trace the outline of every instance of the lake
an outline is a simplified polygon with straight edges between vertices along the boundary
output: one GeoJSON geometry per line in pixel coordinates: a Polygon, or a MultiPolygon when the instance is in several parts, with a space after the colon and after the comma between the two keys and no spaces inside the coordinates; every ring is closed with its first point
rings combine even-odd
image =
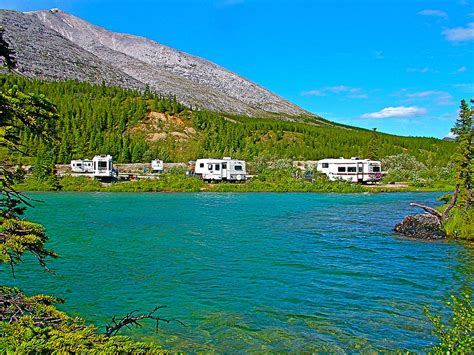
{"type": "Polygon", "coordinates": [[[164,318],[181,320],[185,327],[175,322],[162,325],[157,335],[152,321],[146,327],[126,333],[138,338],[158,342],[168,349],[189,351],[208,350],[241,352],[256,351],[365,351],[391,349],[422,351],[430,347],[435,340],[423,312],[424,305],[440,309],[459,286],[472,278],[473,250],[452,242],[425,242],[402,239],[392,232],[394,225],[406,215],[415,211],[408,202],[435,204],[440,193],[338,194],[308,193],[243,193],[239,194],[195,193],[31,193],[36,207],[28,210],[27,217],[46,226],[50,237],[48,246],[61,255],[60,259],[48,261],[55,274],[47,274],[29,257],[17,268],[15,281],[5,271],[1,275],[3,284],[15,284],[29,294],[46,293],[67,299],[60,308],[82,317],[102,328],[115,315],[122,315],[134,309],[147,312],[160,305],[167,305],[157,314],[164,318]]]}

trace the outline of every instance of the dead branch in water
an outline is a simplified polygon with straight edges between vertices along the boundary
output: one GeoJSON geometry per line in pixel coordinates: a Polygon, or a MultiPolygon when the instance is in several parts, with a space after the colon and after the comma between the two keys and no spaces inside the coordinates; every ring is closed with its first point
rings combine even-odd
{"type": "Polygon", "coordinates": [[[455,206],[456,203],[459,190],[459,184],[457,184],[454,192],[452,198],[450,205],[447,207],[443,213],[442,218],[443,216],[443,220],[447,218],[451,209],[455,206]]]}
{"type": "Polygon", "coordinates": [[[110,336],[115,335],[121,328],[125,327],[129,328],[130,325],[133,325],[137,327],[142,327],[142,324],[138,321],[145,319],[152,319],[156,321],[156,330],[158,330],[160,321],[168,323],[175,321],[179,323],[184,326],[186,326],[184,323],[176,319],[172,320],[163,319],[154,315],[155,312],[160,309],[167,306],[161,306],[155,307],[150,313],[135,316],[134,313],[139,311],[135,310],[130,312],[117,321],[115,316],[113,317],[111,322],[106,326],[106,330],[105,335],[110,336]]]}
{"type": "Polygon", "coordinates": [[[419,207],[426,211],[428,213],[435,216],[440,222],[442,221],[443,217],[443,215],[439,212],[433,208],[428,206],[416,203],[410,203],[410,206],[419,207]]]}
{"type": "Polygon", "coordinates": [[[450,203],[444,211],[445,212],[441,213],[435,209],[431,207],[424,205],[416,203],[410,203],[410,206],[419,207],[426,211],[428,213],[436,217],[440,223],[441,224],[448,216],[451,209],[455,206],[457,199],[459,191],[459,185],[456,185],[455,191],[454,192],[450,203]]]}

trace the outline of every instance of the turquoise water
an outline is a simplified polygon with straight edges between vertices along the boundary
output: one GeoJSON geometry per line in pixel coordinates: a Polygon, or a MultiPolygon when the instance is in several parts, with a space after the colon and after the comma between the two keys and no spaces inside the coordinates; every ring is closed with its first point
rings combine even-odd
{"type": "MultiPolygon", "coordinates": [[[[347,351],[393,349],[420,351],[432,345],[434,339],[422,311],[423,304],[439,308],[447,300],[450,293],[472,276],[472,251],[459,244],[438,242],[433,243],[405,240],[391,233],[394,224],[413,211],[408,202],[436,204],[437,193],[345,194],[278,194],[274,193],[224,194],[42,193],[29,195],[44,201],[28,212],[28,218],[46,225],[50,237],[49,246],[61,255],[60,259],[50,261],[48,265],[56,271],[54,275],[43,272],[31,258],[17,268],[17,278],[13,283],[28,292],[53,294],[67,300],[61,308],[85,318],[101,327],[113,316],[137,309],[148,311],[159,305],[168,306],[158,314],[165,318],[177,318],[185,323],[186,328],[176,323],[164,324],[156,335],[153,323],[129,334],[159,342],[169,349],[235,351],[288,351],[311,350],[347,351]]],[[[2,272],[2,283],[12,284],[10,276],[2,272]]]]}

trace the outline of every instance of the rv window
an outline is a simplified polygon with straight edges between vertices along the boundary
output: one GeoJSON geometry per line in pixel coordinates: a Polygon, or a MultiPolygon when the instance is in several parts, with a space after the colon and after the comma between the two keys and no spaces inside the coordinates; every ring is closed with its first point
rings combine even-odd
{"type": "Polygon", "coordinates": [[[347,171],[350,172],[356,172],[356,167],[348,167],[347,171]]]}
{"type": "Polygon", "coordinates": [[[360,167],[358,167],[358,172],[363,172],[363,167],[358,166],[360,167]]]}
{"type": "Polygon", "coordinates": [[[237,165],[233,168],[237,171],[242,171],[243,169],[244,168],[240,165],[237,165]]]}
{"type": "Polygon", "coordinates": [[[212,164],[208,164],[208,170],[212,170],[212,164]]]}
{"type": "Polygon", "coordinates": [[[199,164],[200,168],[204,168],[204,163],[201,163],[199,164]]]}
{"type": "Polygon", "coordinates": [[[222,163],[222,169],[227,169],[227,163],[222,163]]]}
{"type": "Polygon", "coordinates": [[[338,172],[345,172],[346,171],[346,167],[338,167],[338,172]]]}
{"type": "Polygon", "coordinates": [[[219,164],[215,164],[215,169],[216,171],[220,170],[220,165],[219,164]]]}
{"type": "Polygon", "coordinates": [[[105,161],[99,161],[98,164],[99,169],[102,168],[107,168],[107,162],[105,161]]]}
{"type": "Polygon", "coordinates": [[[380,167],[378,166],[374,166],[372,169],[373,172],[380,172],[380,167]]]}
{"type": "Polygon", "coordinates": [[[329,163],[322,163],[322,168],[328,168],[329,167],[329,163]]]}

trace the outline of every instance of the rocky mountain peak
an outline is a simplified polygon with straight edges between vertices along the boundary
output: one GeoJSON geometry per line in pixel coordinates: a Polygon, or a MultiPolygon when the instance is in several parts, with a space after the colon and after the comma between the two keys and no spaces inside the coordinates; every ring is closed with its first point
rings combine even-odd
{"type": "Polygon", "coordinates": [[[179,101],[190,106],[225,112],[250,115],[259,115],[271,113],[289,117],[309,113],[266,89],[208,60],[188,54],[143,37],[122,33],[116,33],[92,24],[80,18],[64,12],[57,8],[26,13],[4,10],[0,10],[0,19],[6,30],[6,38],[11,42],[17,53],[19,68],[25,75],[55,80],[74,79],[96,83],[105,82],[109,84],[132,88],[142,89],[147,85],[153,90],[164,95],[175,95],[179,101]]]}

